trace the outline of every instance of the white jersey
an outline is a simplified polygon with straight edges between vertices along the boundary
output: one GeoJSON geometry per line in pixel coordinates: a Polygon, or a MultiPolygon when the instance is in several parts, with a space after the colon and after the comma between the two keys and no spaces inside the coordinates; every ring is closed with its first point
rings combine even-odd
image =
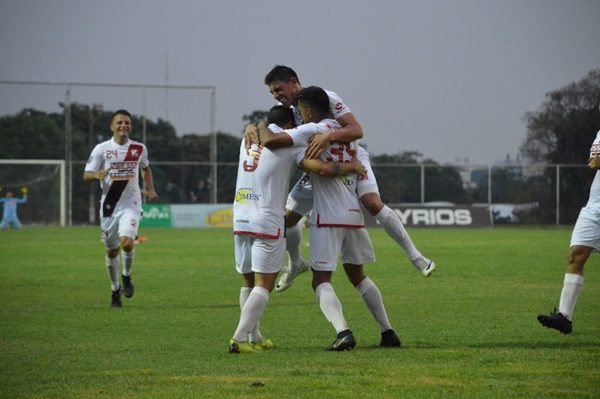
{"type": "Polygon", "coordinates": [[[145,145],[130,139],[123,145],[116,143],[112,138],[95,146],[85,166],[85,172],[97,172],[104,169],[109,169],[108,173],[104,179],[100,181],[102,196],[100,202],[100,217],[109,217],[115,212],[129,209],[141,213],[142,207],[141,194],[139,184],[139,169],[149,167],[148,153],[145,145]]]}
{"type": "MultiPolygon", "coordinates": [[[[312,174],[311,179],[314,190],[314,197],[313,210],[311,216],[311,223],[318,227],[333,227],[360,228],[364,227],[364,218],[356,191],[358,178],[356,174],[336,177],[329,177],[312,174]]],[[[318,123],[309,123],[287,131],[294,142],[294,146],[299,146],[303,148],[302,152],[296,157],[299,164],[304,157],[305,149],[308,145],[309,138],[313,135],[341,128],[338,122],[333,119],[326,119],[318,123]]],[[[355,151],[356,143],[333,143],[318,156],[320,160],[326,162],[350,162],[355,151]]]]}
{"type": "MultiPolygon", "coordinates": [[[[600,172],[596,172],[595,176],[592,183],[590,190],[589,198],[586,207],[600,208],[600,172]]],[[[591,147],[590,152],[590,156],[597,154],[600,156],[600,131],[599,131],[591,147]]]]}
{"type": "Polygon", "coordinates": [[[234,234],[248,234],[260,237],[276,239],[284,235],[284,228],[285,206],[292,168],[295,164],[296,154],[304,149],[296,147],[283,148],[272,151],[266,148],[259,149],[254,145],[250,152],[246,150],[244,140],[241,142],[236,186],[236,192],[233,206],[234,234]],[[260,153],[258,159],[253,155],[260,153]]]}

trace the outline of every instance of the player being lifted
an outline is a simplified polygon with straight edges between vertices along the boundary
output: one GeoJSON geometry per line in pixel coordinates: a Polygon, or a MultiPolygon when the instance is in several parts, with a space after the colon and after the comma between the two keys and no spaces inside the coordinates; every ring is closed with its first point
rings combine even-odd
{"type": "MultiPolygon", "coordinates": [[[[364,224],[364,220],[357,192],[357,182],[360,175],[354,174],[333,179],[322,173],[320,166],[325,162],[333,162],[333,170],[339,169],[347,163],[356,161],[356,143],[330,143],[317,158],[309,159],[303,150],[297,158],[298,166],[311,173],[311,180],[313,184],[314,204],[311,215],[311,265],[313,273],[312,285],[321,309],[326,318],[333,324],[337,335],[329,350],[338,351],[353,349],[355,345],[354,337],[344,317],[341,304],[331,284],[331,278],[341,254],[343,266],[349,280],[361,295],[365,303],[379,325],[381,334],[380,347],[400,347],[400,341],[389,322],[381,294],[374,282],[364,274],[363,263],[374,260],[373,248],[364,224]]],[[[341,128],[337,121],[330,118],[329,99],[328,95],[322,88],[311,86],[298,92],[298,106],[303,120],[310,123],[274,135],[259,123],[260,136],[266,148],[279,148],[287,146],[301,147],[307,149],[310,138],[315,134],[331,132],[341,128]]]]}
{"type": "MultiPolygon", "coordinates": [[[[250,353],[274,347],[272,341],[264,338],[259,330],[259,323],[264,312],[277,277],[282,267],[285,255],[284,221],[286,196],[288,191],[291,172],[296,158],[304,153],[304,149],[299,147],[290,147],[273,150],[262,148],[258,141],[248,143],[243,139],[240,148],[235,200],[233,206],[234,238],[236,269],[242,276],[242,286],[240,292],[240,303],[241,311],[238,325],[229,343],[229,353],[250,353]]],[[[321,173],[332,175],[350,174],[362,169],[362,165],[356,161],[336,168],[332,163],[323,163],[319,164],[321,173]]],[[[274,109],[268,116],[273,119],[276,112],[285,112],[286,108],[274,109]]]]}
{"type": "Polygon", "coordinates": [[[110,127],[113,137],[97,145],[93,150],[86,164],[83,179],[89,181],[98,180],[102,190],[100,209],[102,239],[106,248],[105,261],[112,290],[111,307],[121,307],[121,288],[126,297],[130,298],[135,294],[131,276],[135,253],[135,241],[142,212],[142,201],[139,183],[139,170],[142,169],[142,176],[146,183],[148,199],[152,202],[158,198],[155,189],[146,146],[129,138],[132,128],[131,114],[122,108],[113,113],[110,127]],[[122,288],[119,280],[119,253],[122,248],[122,288]]]}
{"type": "MultiPolygon", "coordinates": [[[[385,230],[404,250],[413,266],[425,276],[430,276],[436,267],[435,263],[421,254],[412,241],[397,214],[382,202],[376,180],[370,165],[369,155],[362,147],[358,146],[358,158],[367,169],[367,176],[358,181],[357,192],[361,203],[375,218],[385,230]]],[[[309,175],[304,174],[289,193],[286,218],[287,236],[287,245],[290,261],[276,287],[276,291],[283,291],[291,285],[295,277],[308,269],[309,264],[301,258],[300,245],[302,239],[301,230],[298,223],[303,216],[308,214],[312,208],[312,188],[309,175]]],[[[336,121],[341,125],[341,129],[315,136],[306,155],[310,159],[314,158],[332,142],[347,143],[362,138],[362,128],[350,109],[335,92],[325,90],[329,97],[331,113],[336,121]]],[[[268,87],[273,98],[285,106],[292,107],[296,116],[296,124],[302,124],[302,118],[297,109],[298,101],[298,94],[303,88],[295,71],[287,66],[277,65],[265,77],[264,82],[268,87]]],[[[246,135],[257,136],[256,127],[251,124],[246,127],[246,135]]]]}

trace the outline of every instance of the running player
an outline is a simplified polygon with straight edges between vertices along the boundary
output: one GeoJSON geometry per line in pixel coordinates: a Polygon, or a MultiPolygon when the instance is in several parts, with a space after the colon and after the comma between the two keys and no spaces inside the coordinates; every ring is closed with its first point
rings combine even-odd
{"type": "Polygon", "coordinates": [[[132,130],[131,114],[126,110],[120,109],[113,113],[110,127],[113,137],[95,146],[86,164],[83,179],[88,182],[98,180],[102,190],[100,209],[102,239],[106,249],[105,261],[112,290],[111,306],[117,308],[122,306],[121,297],[121,289],[126,297],[131,298],[134,294],[134,287],[131,276],[135,253],[135,241],[142,212],[142,201],[139,183],[139,173],[140,167],[147,186],[148,200],[155,201],[158,197],[155,189],[146,146],[129,138],[132,130]],[[123,250],[121,258],[122,268],[122,287],[119,281],[119,252],[123,250]]]}
{"type": "Polygon", "coordinates": [[[567,266],[560,298],[558,310],[554,310],[551,314],[538,314],[538,320],[543,326],[557,330],[564,334],[572,333],[572,320],[577,299],[583,286],[584,279],[583,274],[585,264],[592,252],[600,252],[600,175],[598,171],[600,167],[600,130],[592,145],[588,162],[589,169],[594,175],[587,204],[581,210],[573,230],[571,240],[567,266]]]}
{"type": "MultiPolygon", "coordinates": [[[[355,339],[344,317],[341,304],[331,284],[331,278],[340,254],[347,277],[360,294],[380,327],[381,336],[380,347],[399,347],[401,343],[389,322],[380,291],[373,281],[364,274],[363,263],[374,260],[373,248],[364,224],[364,219],[357,193],[358,175],[354,174],[336,178],[329,177],[322,172],[321,165],[327,162],[333,162],[333,170],[343,167],[346,163],[356,161],[356,143],[350,143],[332,143],[315,159],[308,159],[303,151],[297,159],[299,166],[312,173],[311,178],[314,189],[314,204],[311,216],[311,265],[313,272],[312,285],[321,309],[326,318],[332,323],[336,331],[336,338],[328,349],[334,351],[352,350],[355,345],[355,339]]],[[[325,133],[342,128],[336,120],[330,118],[328,94],[321,88],[312,86],[304,89],[298,94],[299,111],[304,121],[311,122],[275,135],[259,126],[260,134],[266,148],[278,148],[291,145],[307,148],[310,139],[314,134],[325,133]]]]}

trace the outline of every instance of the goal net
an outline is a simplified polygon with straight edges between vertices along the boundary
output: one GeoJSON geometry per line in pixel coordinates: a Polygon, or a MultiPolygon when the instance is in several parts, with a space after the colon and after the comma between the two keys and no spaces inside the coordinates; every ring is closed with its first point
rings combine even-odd
{"type": "Polygon", "coordinates": [[[0,160],[0,197],[5,197],[8,192],[12,192],[14,197],[21,198],[25,192],[27,196],[27,202],[18,206],[17,213],[22,224],[55,225],[66,226],[65,160],[18,160],[14,159],[8,160],[0,160]]]}

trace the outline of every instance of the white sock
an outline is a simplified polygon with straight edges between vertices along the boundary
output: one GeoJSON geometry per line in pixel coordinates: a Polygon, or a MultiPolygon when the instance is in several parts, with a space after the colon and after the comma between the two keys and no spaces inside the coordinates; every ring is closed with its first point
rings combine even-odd
{"type": "Polygon", "coordinates": [[[315,292],[321,309],[328,321],[332,323],[337,333],[349,329],[349,327],[344,317],[341,304],[331,284],[326,282],[327,283],[322,283],[316,288],[315,292]]]}
{"type": "Polygon", "coordinates": [[[302,229],[299,223],[294,226],[290,228],[286,228],[286,248],[288,255],[290,265],[300,266],[302,260],[301,251],[302,233],[302,229]]]}
{"type": "Polygon", "coordinates": [[[133,263],[135,256],[135,248],[133,248],[130,252],[122,251],[121,252],[122,261],[123,269],[122,274],[125,276],[130,276],[131,274],[133,263]]]}
{"type": "MultiPolygon", "coordinates": [[[[255,327],[250,333],[248,338],[250,342],[262,342],[263,338],[261,334],[259,328],[260,322],[261,321],[257,322],[255,327]]],[[[240,310],[242,310],[252,290],[252,287],[241,287],[239,300],[240,306],[240,310]]]]}
{"type": "Polygon", "coordinates": [[[112,291],[116,291],[120,288],[119,277],[119,260],[118,256],[113,258],[108,257],[108,255],[105,255],[105,262],[107,269],[112,291]]]}
{"type": "Polygon", "coordinates": [[[582,275],[576,274],[566,273],[565,276],[559,304],[559,312],[569,320],[572,321],[572,318],[577,299],[583,285],[584,279],[582,275]]]}
{"type": "Polygon", "coordinates": [[[401,246],[408,256],[409,259],[413,260],[422,256],[419,250],[415,246],[408,234],[398,215],[390,208],[386,204],[382,209],[375,217],[375,218],[383,227],[390,237],[396,241],[401,246]]]}
{"type": "Polygon", "coordinates": [[[256,326],[263,314],[269,299],[270,294],[268,290],[262,287],[255,286],[249,295],[242,309],[238,326],[233,336],[234,339],[238,341],[246,341],[249,335],[256,326]]]}
{"type": "Polygon", "coordinates": [[[371,279],[366,277],[356,288],[362,296],[364,301],[380,327],[381,333],[392,328],[388,318],[380,291],[376,285],[371,279]]]}

